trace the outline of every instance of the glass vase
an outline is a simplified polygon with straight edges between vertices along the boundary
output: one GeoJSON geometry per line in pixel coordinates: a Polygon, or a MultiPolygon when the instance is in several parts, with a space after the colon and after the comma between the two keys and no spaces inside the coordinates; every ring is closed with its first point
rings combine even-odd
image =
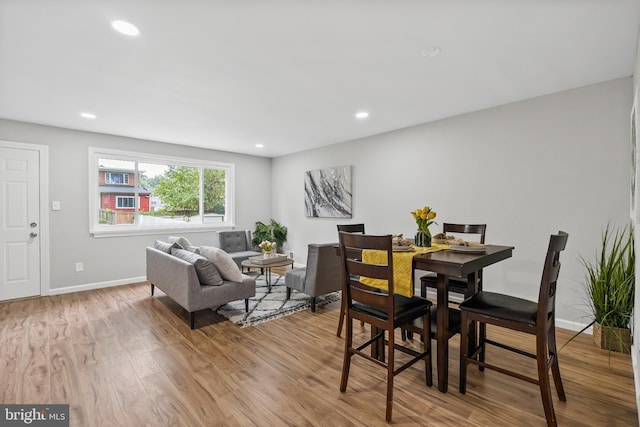
{"type": "Polygon", "coordinates": [[[418,230],[414,238],[414,243],[416,246],[423,247],[431,247],[431,236],[423,231],[422,230],[418,230]]]}

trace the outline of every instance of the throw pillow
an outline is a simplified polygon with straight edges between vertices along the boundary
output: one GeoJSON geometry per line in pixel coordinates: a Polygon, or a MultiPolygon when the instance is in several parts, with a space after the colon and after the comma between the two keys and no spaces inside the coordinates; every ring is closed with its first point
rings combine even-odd
{"type": "Polygon", "coordinates": [[[164,242],[157,240],[155,240],[153,246],[154,248],[169,254],[170,254],[173,247],[178,248],[178,246],[174,243],[170,243],[164,242]]]}
{"type": "Polygon", "coordinates": [[[191,252],[199,253],[199,248],[197,247],[192,245],[190,241],[184,237],[180,236],[169,236],[167,240],[171,243],[179,244],[180,248],[187,250],[191,252]]]}
{"type": "Polygon", "coordinates": [[[208,246],[202,246],[200,249],[200,253],[208,259],[212,261],[221,273],[223,279],[239,283],[241,283],[243,279],[242,274],[236,263],[233,260],[230,255],[220,248],[208,246]]]}
{"type": "Polygon", "coordinates": [[[219,286],[223,284],[223,280],[220,273],[212,261],[200,255],[183,249],[173,248],[171,254],[194,265],[197,275],[201,285],[208,285],[219,286]]]}

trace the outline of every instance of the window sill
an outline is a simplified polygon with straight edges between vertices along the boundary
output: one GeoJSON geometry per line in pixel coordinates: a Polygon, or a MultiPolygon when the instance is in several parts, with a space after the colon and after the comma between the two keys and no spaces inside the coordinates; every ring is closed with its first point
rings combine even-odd
{"type": "Polygon", "coordinates": [[[235,228],[235,224],[218,224],[214,225],[208,224],[192,225],[180,227],[157,227],[123,226],[115,226],[107,228],[100,228],[90,229],[90,236],[95,238],[125,237],[130,236],[155,235],[161,234],[165,235],[170,234],[180,234],[206,232],[214,231],[231,230],[235,228]]]}

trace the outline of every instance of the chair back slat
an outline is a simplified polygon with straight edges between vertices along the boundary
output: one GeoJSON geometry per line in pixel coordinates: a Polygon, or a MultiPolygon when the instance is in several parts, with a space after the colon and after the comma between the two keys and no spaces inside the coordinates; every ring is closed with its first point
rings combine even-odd
{"type": "Polygon", "coordinates": [[[389,277],[389,269],[387,265],[369,264],[363,262],[358,260],[346,259],[349,266],[348,270],[351,275],[361,276],[376,279],[380,279],[387,280],[389,277]]]}
{"type": "Polygon", "coordinates": [[[368,306],[375,307],[381,309],[386,309],[388,305],[388,301],[389,297],[387,292],[376,292],[371,288],[367,289],[356,286],[352,286],[350,291],[352,300],[368,306]]]}
{"type": "Polygon", "coordinates": [[[337,227],[338,232],[343,231],[343,232],[356,233],[365,234],[365,225],[366,224],[363,223],[359,224],[338,224],[337,227]]]}
{"type": "Polygon", "coordinates": [[[443,231],[446,235],[446,233],[476,234],[480,235],[480,243],[485,244],[485,239],[486,230],[487,224],[463,224],[443,223],[443,231]]]}
{"type": "Polygon", "coordinates": [[[557,284],[561,265],[560,260],[560,252],[565,249],[568,238],[568,234],[560,230],[557,235],[551,235],[545,260],[538,299],[538,305],[537,322],[546,322],[553,318],[555,310],[555,300],[557,284]]]}

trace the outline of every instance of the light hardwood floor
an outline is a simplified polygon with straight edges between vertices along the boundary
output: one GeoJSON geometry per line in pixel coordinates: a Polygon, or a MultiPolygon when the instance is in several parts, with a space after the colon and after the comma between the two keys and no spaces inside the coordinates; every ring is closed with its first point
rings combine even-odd
{"type": "MultiPolygon", "coordinates": [[[[168,426],[385,426],[385,370],[355,357],[346,393],[339,392],[344,340],[335,336],[340,303],[322,307],[314,314],[306,311],[243,330],[210,310],[196,316],[196,330],[189,330],[186,312],[159,291],[151,298],[148,282],[92,291],[0,303],[0,396],[2,403],[69,403],[72,426],[168,426]]],[[[457,392],[459,336],[450,340],[451,350],[449,392],[443,395],[435,386],[426,388],[420,363],[399,375],[395,382],[393,424],[443,426],[546,426],[538,387],[494,372],[470,368],[466,396],[457,392]]],[[[554,401],[560,426],[629,426],[638,425],[631,357],[597,350],[586,335],[580,336],[560,352],[560,365],[568,402],[554,401]]],[[[507,336],[490,327],[489,335],[523,345],[531,344],[530,337],[511,334],[507,336]]],[[[515,357],[491,348],[486,358],[498,358],[514,367],[515,357]]],[[[535,365],[525,357],[523,372],[535,373],[535,365]]],[[[566,342],[572,332],[559,330],[559,343],[566,342]]],[[[355,329],[360,337],[366,336],[358,323],[355,329]]]]}

